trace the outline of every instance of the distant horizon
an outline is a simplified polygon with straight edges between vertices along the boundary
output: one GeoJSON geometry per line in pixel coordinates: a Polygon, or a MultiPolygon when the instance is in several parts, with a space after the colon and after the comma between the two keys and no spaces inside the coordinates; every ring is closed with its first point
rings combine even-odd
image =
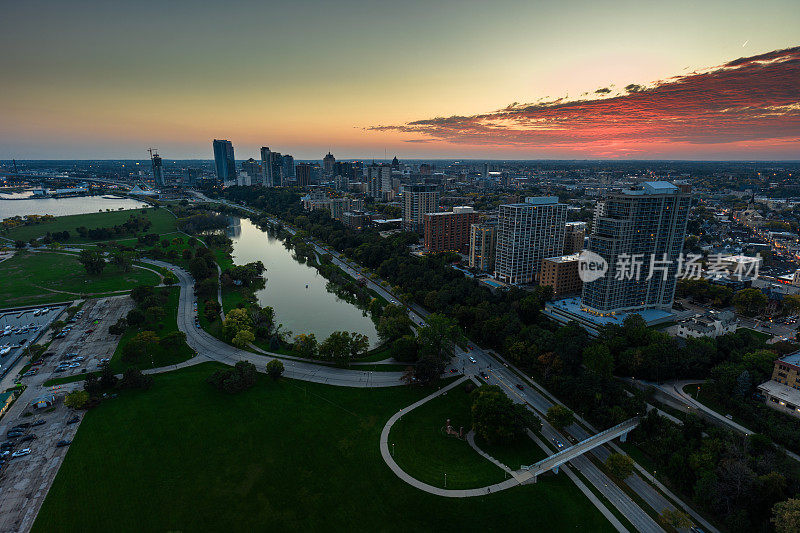
{"type": "MultiPolygon", "coordinates": [[[[652,159],[644,158],[640,159],[632,158],[587,158],[583,159],[551,158],[518,159],[504,158],[472,158],[456,157],[416,158],[412,157],[406,158],[396,157],[401,162],[475,162],[506,162],[511,163],[534,162],[594,162],[611,163],[618,162],[622,163],[633,162],[650,163],[661,162],[668,163],[672,162],[679,163],[800,163],[800,158],[796,159],[684,159],[668,158],[652,159]]],[[[91,158],[69,159],[0,159],[0,164],[10,163],[14,160],[18,163],[33,162],[39,163],[48,162],[125,162],[129,161],[138,162],[150,162],[149,156],[141,159],[131,158],[91,158]]],[[[333,154],[337,161],[386,162],[391,162],[394,157],[382,158],[337,157],[333,154]]],[[[163,163],[191,161],[214,162],[213,158],[199,158],[195,157],[183,158],[169,158],[161,155],[163,163]]],[[[303,159],[294,157],[294,162],[313,162],[322,161],[324,155],[318,159],[303,159]]],[[[236,162],[243,162],[249,159],[236,157],[236,162]]],[[[253,157],[257,162],[260,158],[253,157]]]]}

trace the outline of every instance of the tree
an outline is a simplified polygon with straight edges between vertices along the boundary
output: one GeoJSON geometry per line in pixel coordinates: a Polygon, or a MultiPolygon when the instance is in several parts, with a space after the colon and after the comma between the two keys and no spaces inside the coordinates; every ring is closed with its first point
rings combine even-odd
{"type": "Polygon", "coordinates": [[[753,316],[761,314],[764,310],[768,302],[767,296],[758,289],[748,288],[736,292],[733,297],[732,302],[738,313],[747,316],[753,316]]]}
{"type": "Polygon", "coordinates": [[[124,272],[129,272],[132,267],[132,261],[129,252],[125,252],[121,250],[116,250],[112,255],[111,263],[124,272]]]}
{"type": "Polygon", "coordinates": [[[557,429],[560,430],[574,422],[574,413],[569,409],[559,404],[555,404],[548,409],[546,416],[547,421],[557,429]]]}
{"type": "Polygon", "coordinates": [[[472,392],[472,402],[471,411],[473,428],[478,435],[489,443],[502,442],[508,442],[525,433],[527,411],[522,405],[513,403],[509,397],[497,386],[483,386],[472,392]]]}
{"type": "Polygon", "coordinates": [[[236,308],[228,312],[223,323],[223,333],[227,340],[231,341],[242,331],[249,331],[252,336],[252,320],[246,309],[236,308]]]}
{"type": "Polygon", "coordinates": [[[583,354],[583,358],[584,364],[589,372],[605,379],[610,379],[612,376],[614,361],[613,357],[608,347],[603,344],[595,343],[584,349],[583,354]]]}
{"type": "Polygon", "coordinates": [[[14,245],[17,250],[22,250],[22,249],[26,248],[27,244],[25,241],[19,239],[14,241],[14,245]]]}
{"type": "Polygon", "coordinates": [[[782,307],[789,313],[796,313],[800,312],[800,295],[790,294],[785,295],[781,301],[782,307]]]}
{"type": "Polygon", "coordinates": [[[123,346],[122,353],[123,360],[130,362],[139,360],[140,358],[145,357],[152,352],[152,347],[158,345],[159,338],[154,331],[142,331],[132,338],[123,346]]]}
{"type": "Polygon", "coordinates": [[[161,337],[159,341],[159,345],[166,350],[169,351],[175,350],[184,345],[186,341],[186,333],[179,331],[173,331],[161,337]]]}
{"type": "Polygon", "coordinates": [[[633,460],[627,455],[619,453],[612,453],[605,462],[605,465],[613,476],[621,480],[627,479],[633,472],[634,466],[633,460]]]}
{"type": "Polygon", "coordinates": [[[64,405],[73,409],[81,409],[85,407],[90,398],[89,393],[85,390],[77,390],[67,394],[64,399],[64,405]]]}
{"type": "MultiPolygon", "coordinates": [[[[389,304],[384,307],[382,311],[376,328],[379,335],[382,340],[387,341],[398,338],[412,333],[412,322],[403,306],[389,304]]],[[[372,301],[377,302],[377,300],[372,301]]]]}
{"type": "Polygon", "coordinates": [[[693,526],[693,522],[687,514],[677,509],[671,509],[667,508],[660,514],[662,521],[676,529],[688,529],[693,526]]]}
{"type": "Polygon", "coordinates": [[[418,346],[416,338],[413,334],[405,335],[397,339],[390,343],[389,350],[390,355],[396,360],[406,362],[415,362],[418,358],[418,346]]]}
{"type": "Polygon", "coordinates": [[[776,533],[795,533],[800,530],[800,499],[791,498],[785,501],[774,504],[772,515],[773,514],[771,521],[775,526],[776,533]]]}
{"type": "Polygon", "coordinates": [[[135,308],[127,313],[126,317],[127,323],[134,327],[140,326],[144,324],[146,320],[145,314],[139,308],[135,308]]]}
{"type": "Polygon", "coordinates": [[[424,356],[428,356],[436,358],[448,359],[452,356],[454,343],[460,340],[462,336],[459,327],[454,319],[438,313],[434,313],[428,316],[426,325],[418,330],[418,342],[420,349],[424,356]]]}
{"type": "Polygon", "coordinates": [[[204,316],[209,322],[213,322],[220,318],[220,314],[221,308],[220,304],[215,300],[206,300],[204,303],[204,316]]]}
{"type": "Polygon", "coordinates": [[[207,382],[219,390],[230,394],[243,391],[254,386],[257,380],[257,373],[255,365],[247,361],[239,361],[233,368],[226,370],[221,370],[217,371],[208,378],[207,382]]]}
{"type": "Polygon", "coordinates": [[[318,354],[318,343],[313,333],[311,334],[299,334],[294,337],[294,348],[301,357],[310,358],[315,358],[318,354]]]}
{"type": "Polygon", "coordinates": [[[109,334],[116,335],[120,335],[124,333],[128,326],[128,320],[124,317],[120,317],[115,324],[109,326],[109,334]]]}
{"type": "Polygon", "coordinates": [[[267,363],[266,368],[267,374],[271,377],[275,379],[279,378],[283,374],[284,370],[284,364],[280,360],[274,359],[267,363]]]}
{"type": "Polygon", "coordinates": [[[160,306],[150,306],[144,312],[148,322],[152,324],[158,324],[162,322],[166,316],[166,312],[164,308],[160,306]]]}
{"type": "Polygon", "coordinates": [[[120,388],[127,389],[148,389],[151,387],[153,380],[152,376],[146,375],[136,368],[130,367],[124,371],[123,376],[119,383],[120,388]]]}
{"type": "Polygon", "coordinates": [[[85,249],[80,252],[78,259],[80,263],[83,265],[87,273],[94,276],[99,276],[105,268],[106,262],[101,251],[85,249]]]}
{"type": "Polygon", "coordinates": [[[249,329],[240,329],[232,339],[231,342],[234,346],[241,348],[245,348],[250,344],[255,341],[255,336],[253,332],[249,329]]]}
{"type": "Polygon", "coordinates": [[[99,384],[102,390],[108,390],[114,387],[117,383],[118,379],[114,373],[111,369],[109,363],[103,363],[99,384]]]}

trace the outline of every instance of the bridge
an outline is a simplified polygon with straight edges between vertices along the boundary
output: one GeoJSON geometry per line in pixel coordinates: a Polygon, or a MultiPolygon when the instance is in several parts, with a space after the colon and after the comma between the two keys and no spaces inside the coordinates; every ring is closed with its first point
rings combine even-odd
{"type": "Polygon", "coordinates": [[[628,433],[638,426],[641,420],[640,417],[635,417],[622,423],[605,430],[590,437],[574,445],[564,449],[532,465],[522,466],[520,470],[527,473],[531,477],[523,476],[527,479],[532,479],[534,483],[538,475],[552,470],[557,474],[560,466],[581,455],[618,437],[620,437],[621,442],[625,442],[628,433]]]}

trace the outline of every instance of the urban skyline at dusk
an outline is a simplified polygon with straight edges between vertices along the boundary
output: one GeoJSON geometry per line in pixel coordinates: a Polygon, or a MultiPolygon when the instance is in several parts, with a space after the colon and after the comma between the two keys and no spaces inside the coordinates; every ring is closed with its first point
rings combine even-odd
{"type": "Polygon", "coordinates": [[[800,159],[800,55],[795,29],[800,26],[800,9],[795,2],[777,0],[759,3],[675,3],[669,9],[613,1],[612,6],[580,2],[559,6],[512,2],[481,4],[411,2],[400,9],[389,4],[342,2],[335,9],[312,2],[275,5],[234,2],[205,7],[182,1],[166,5],[86,2],[70,6],[30,1],[10,12],[0,43],[15,52],[0,59],[4,80],[0,134],[1,157],[24,159],[98,158],[145,159],[147,146],[158,146],[166,159],[211,158],[210,139],[231,139],[239,157],[257,156],[259,146],[270,145],[303,159],[318,159],[330,149],[339,158],[382,158],[385,151],[403,158],[538,159],[800,159]]]}

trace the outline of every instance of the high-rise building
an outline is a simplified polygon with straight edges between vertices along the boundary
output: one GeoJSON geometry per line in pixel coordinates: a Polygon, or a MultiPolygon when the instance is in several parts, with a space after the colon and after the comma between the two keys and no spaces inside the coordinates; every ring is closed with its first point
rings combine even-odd
{"type": "Polygon", "coordinates": [[[563,255],[569,255],[579,253],[583,250],[586,230],[586,222],[567,222],[565,226],[565,234],[563,255]]]}
{"type": "Polygon", "coordinates": [[[395,156],[392,161],[391,164],[391,169],[399,171],[400,169],[400,163],[397,157],[395,156]]]}
{"type": "Polygon", "coordinates": [[[246,161],[242,162],[242,171],[248,175],[250,184],[257,184],[261,180],[262,174],[262,168],[260,164],[254,158],[250,158],[246,161]]]}
{"type": "Polygon", "coordinates": [[[323,157],[323,171],[325,176],[332,176],[334,171],[334,165],[336,161],[334,156],[329,152],[323,157]]]}
{"type": "Polygon", "coordinates": [[[424,214],[438,212],[439,210],[439,193],[438,189],[435,185],[425,184],[415,184],[404,186],[402,210],[403,228],[407,231],[414,231],[419,232],[423,230],[424,214]]]}
{"type": "Polygon", "coordinates": [[[272,187],[276,185],[273,180],[273,154],[268,147],[262,147],[260,152],[261,154],[262,178],[262,184],[266,187],[272,187]]]}
{"type": "Polygon", "coordinates": [[[386,165],[379,165],[374,163],[367,167],[367,192],[370,197],[377,199],[383,199],[386,193],[391,193],[392,189],[392,171],[390,166],[386,165]]]}
{"type": "Polygon", "coordinates": [[[282,166],[283,174],[287,180],[295,177],[295,165],[293,156],[287,154],[282,157],[282,166]]]}
{"type": "Polygon", "coordinates": [[[487,222],[472,224],[470,228],[470,247],[469,264],[470,268],[476,268],[482,271],[491,271],[494,269],[496,236],[496,231],[497,225],[496,221],[487,221],[487,222]]]}
{"type": "Polygon", "coordinates": [[[439,212],[427,213],[423,214],[424,228],[424,246],[430,252],[436,252],[453,251],[461,253],[467,253],[469,249],[471,225],[478,221],[478,215],[472,207],[466,206],[454,207],[451,212],[439,212]]]}
{"type": "Polygon", "coordinates": [[[524,203],[500,205],[498,212],[498,225],[495,264],[495,276],[498,280],[511,284],[527,284],[537,280],[542,260],[547,257],[553,257],[562,253],[563,247],[567,205],[558,202],[558,197],[527,197],[524,203]]]}
{"type": "Polygon", "coordinates": [[[162,158],[157,154],[152,154],[151,156],[152,168],[154,180],[156,186],[164,186],[165,183],[164,179],[162,163],[162,158]]]}
{"type": "Polygon", "coordinates": [[[302,187],[311,185],[311,165],[307,163],[299,163],[295,168],[296,177],[298,185],[302,187]]]}
{"type": "Polygon", "coordinates": [[[676,184],[661,181],[645,183],[640,187],[613,192],[596,206],[595,219],[589,239],[589,250],[601,256],[609,267],[604,276],[583,285],[581,305],[587,312],[604,315],[617,312],[632,312],[651,309],[670,312],[672,306],[677,279],[678,259],[683,246],[691,199],[691,186],[682,183],[676,184]]]}
{"type": "Polygon", "coordinates": [[[217,180],[220,184],[226,181],[235,181],[237,176],[235,163],[234,150],[231,142],[227,140],[215,140],[213,142],[213,148],[216,172],[217,180]]]}

